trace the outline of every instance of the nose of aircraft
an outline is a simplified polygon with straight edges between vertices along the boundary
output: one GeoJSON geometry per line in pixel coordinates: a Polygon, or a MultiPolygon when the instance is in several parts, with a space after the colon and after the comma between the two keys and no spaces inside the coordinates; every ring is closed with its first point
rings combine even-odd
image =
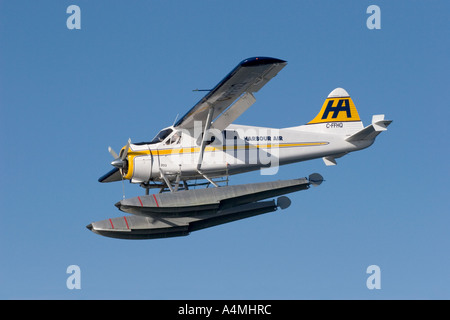
{"type": "Polygon", "coordinates": [[[120,169],[124,168],[125,164],[124,160],[120,159],[122,158],[118,158],[114,160],[111,163],[111,165],[115,167],[120,169]]]}
{"type": "Polygon", "coordinates": [[[114,159],[111,163],[112,166],[119,169],[124,169],[126,166],[126,161],[129,149],[131,143],[131,139],[128,139],[127,145],[124,147],[119,157],[116,152],[110,147],[108,147],[108,149],[111,154],[114,158],[114,159]]]}

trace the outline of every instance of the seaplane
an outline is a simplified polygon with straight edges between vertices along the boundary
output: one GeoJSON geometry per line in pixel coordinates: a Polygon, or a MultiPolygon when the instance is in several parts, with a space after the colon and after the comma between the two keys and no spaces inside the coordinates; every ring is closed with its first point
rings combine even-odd
{"type": "Polygon", "coordinates": [[[134,143],[129,139],[126,145],[117,153],[109,146],[109,153],[114,157],[111,163],[113,169],[99,178],[99,182],[106,183],[127,180],[144,188],[146,192],[141,196],[120,200],[115,205],[119,210],[129,214],[91,223],[86,228],[102,236],[124,239],[149,239],[185,236],[195,231],[289,207],[292,201],[284,195],[322,184],[323,177],[317,173],[294,179],[235,185],[229,185],[229,176],[261,169],[261,174],[274,175],[281,165],[322,158],[326,166],[337,165],[336,160],[352,152],[364,149],[372,145],[379,133],[386,131],[392,120],[386,120],[384,115],[373,115],[371,125],[364,126],[353,101],[344,88],[336,88],[328,95],[319,112],[312,120],[302,125],[284,128],[259,127],[234,124],[235,120],[254,104],[256,93],[281,71],[288,64],[284,60],[268,57],[252,57],[242,61],[211,90],[183,116],[175,121],[172,126],[164,128],[150,141],[134,143]]]}

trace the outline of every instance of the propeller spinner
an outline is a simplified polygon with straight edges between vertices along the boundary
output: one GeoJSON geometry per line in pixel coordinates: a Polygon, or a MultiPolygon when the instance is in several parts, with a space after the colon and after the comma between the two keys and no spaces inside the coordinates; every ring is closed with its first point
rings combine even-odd
{"type": "Polygon", "coordinates": [[[127,161],[126,159],[131,142],[131,139],[128,139],[128,141],[120,156],[110,147],[107,148],[110,153],[114,158],[114,159],[111,163],[112,166],[121,170],[122,175],[123,174],[122,170],[126,169],[127,165],[127,161]]]}

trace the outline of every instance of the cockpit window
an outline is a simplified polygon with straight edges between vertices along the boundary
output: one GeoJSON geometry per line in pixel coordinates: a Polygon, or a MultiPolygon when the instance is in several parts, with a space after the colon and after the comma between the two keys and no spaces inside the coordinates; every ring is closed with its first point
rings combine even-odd
{"type": "MultiPolygon", "coordinates": [[[[173,130],[172,128],[166,128],[168,129],[163,129],[154,137],[152,141],[148,142],[144,142],[132,143],[137,146],[142,146],[146,144],[153,144],[157,143],[162,142],[169,136],[172,134],[173,130]]],[[[166,141],[166,144],[179,143],[181,139],[181,133],[179,132],[175,132],[172,136],[171,138],[166,141]]]]}
{"type": "Polygon", "coordinates": [[[170,135],[173,131],[173,130],[169,128],[170,129],[164,129],[159,132],[153,139],[149,144],[152,144],[161,142],[170,135]]]}
{"type": "Polygon", "coordinates": [[[181,137],[180,132],[175,132],[171,137],[171,138],[166,141],[167,146],[168,145],[181,143],[180,142],[181,137]]]}
{"type": "Polygon", "coordinates": [[[152,141],[148,142],[146,142],[132,143],[135,145],[140,145],[153,144],[161,142],[170,135],[173,131],[171,128],[167,128],[162,130],[154,137],[152,141]]]}

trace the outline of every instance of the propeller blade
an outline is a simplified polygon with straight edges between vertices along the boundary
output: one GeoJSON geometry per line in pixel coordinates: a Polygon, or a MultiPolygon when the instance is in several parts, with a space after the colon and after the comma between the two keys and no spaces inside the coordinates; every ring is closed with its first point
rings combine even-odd
{"type": "Polygon", "coordinates": [[[108,149],[109,152],[114,158],[115,159],[119,158],[116,152],[109,146],[108,149]]]}
{"type": "Polygon", "coordinates": [[[110,154],[114,157],[114,159],[111,163],[111,165],[120,170],[122,174],[122,168],[123,170],[126,166],[126,159],[131,142],[131,140],[129,137],[127,144],[124,149],[120,157],[117,154],[111,147],[108,147],[108,150],[110,154]]]}
{"type": "Polygon", "coordinates": [[[124,159],[125,161],[128,151],[129,148],[131,143],[131,139],[129,137],[127,144],[123,153],[121,157],[122,162],[124,159]]]}

